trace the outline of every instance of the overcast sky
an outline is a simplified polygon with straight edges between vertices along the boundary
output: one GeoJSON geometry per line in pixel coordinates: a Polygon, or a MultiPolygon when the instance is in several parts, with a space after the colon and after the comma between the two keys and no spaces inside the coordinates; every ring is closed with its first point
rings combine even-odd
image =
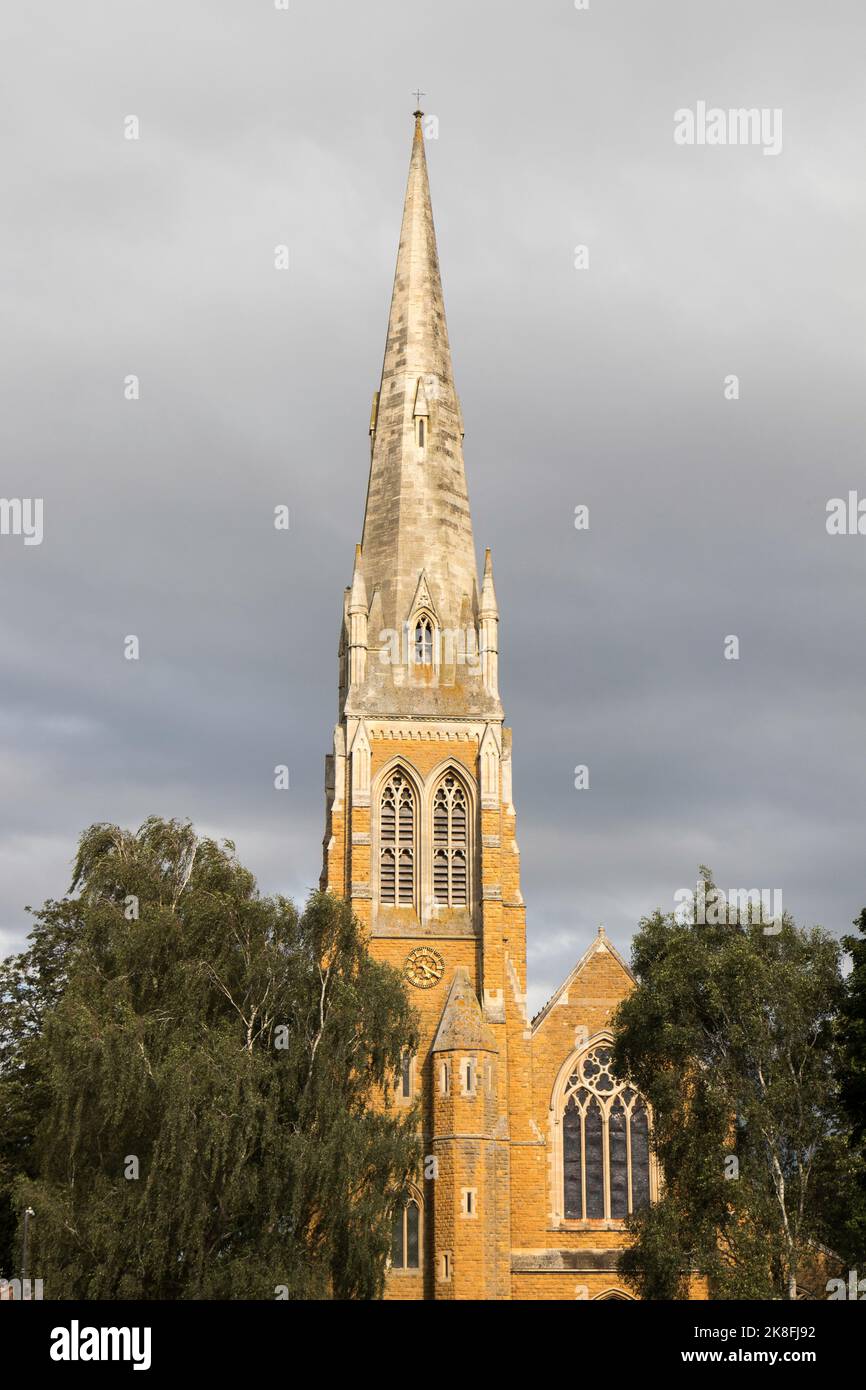
{"type": "Polygon", "coordinates": [[[338,621],[364,513],[370,397],[378,383],[412,131],[413,88],[440,127],[427,149],[476,540],[492,547],[501,617],[501,690],[514,737],[515,789],[534,1007],[548,997],[603,923],[624,952],[638,920],[711,865],[721,886],[780,888],[794,917],[841,933],[866,901],[866,536],[828,536],[827,499],[866,489],[864,461],[864,12],[862,1],[609,0],[509,3],[404,0],[364,4],[260,0],[73,0],[63,5],[19,5],[4,18],[1,495],[44,498],[44,543],[0,535],[0,777],[0,950],[19,947],[29,926],[23,906],[66,891],[77,834],[96,819],[135,826],[148,815],[191,817],[200,831],[231,837],[263,888],[303,896],[319,879],[323,825],[323,765],[336,712],[338,621]],[[782,109],[782,148],[675,145],[674,111],[698,105],[782,109]],[[291,791],[273,790],[274,764],[289,764],[291,791]],[[276,504],[292,508],[289,534],[273,530],[276,504]],[[290,270],[275,271],[273,247],[290,246],[290,270]],[[124,377],[140,376],[140,401],[124,400],[124,377]],[[590,790],[573,789],[576,764],[590,766],[590,790]],[[590,530],[574,530],[576,505],[590,506],[590,530]],[[124,660],[126,635],[139,636],[140,661],[124,660]],[[723,659],[727,635],[740,637],[740,660],[723,659]],[[727,375],[739,376],[740,399],[724,399],[727,375]],[[123,138],[129,114],[140,119],[140,140],[123,138]],[[576,245],[589,247],[589,269],[574,269],[576,245]]]}

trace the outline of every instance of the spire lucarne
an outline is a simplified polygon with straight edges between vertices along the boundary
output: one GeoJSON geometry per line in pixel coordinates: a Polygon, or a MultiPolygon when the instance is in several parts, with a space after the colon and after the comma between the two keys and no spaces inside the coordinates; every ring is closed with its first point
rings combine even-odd
{"type": "Polygon", "coordinates": [[[351,584],[343,591],[338,713],[325,770],[325,826],[321,888],[342,897],[361,926],[371,957],[402,973],[418,1023],[414,1055],[403,1054],[387,1106],[414,1106],[423,1160],[393,1214],[385,1297],[444,1300],[628,1298],[619,1285],[619,1258],[629,1239],[624,1216],[658,1194],[647,1108],[633,1087],[610,1088],[611,1017],[634,980],[602,931],[537,1018],[527,1012],[526,934],[512,774],[512,738],[498,694],[499,607],[489,549],[479,585],[462,458],[462,424],[452,371],[426,171],[421,112],[417,113],[381,383],[370,414],[371,464],[363,543],[356,546],[351,584]],[[447,630],[472,638],[462,660],[448,651],[447,630]]]}
{"type": "MultiPolygon", "coordinates": [[[[367,932],[372,955],[402,971],[420,1020],[418,1050],[402,1071],[396,1104],[419,1099],[424,1153],[437,1156],[436,1197],[428,1170],[418,1176],[414,1204],[395,1217],[400,1229],[392,1249],[393,1297],[510,1297],[510,1066],[514,1056],[525,1108],[528,1095],[528,1023],[522,1003],[525,986],[525,929],[511,774],[511,742],[498,692],[499,613],[489,550],[479,586],[462,451],[462,417],[454,384],[426,166],[421,113],[417,111],[381,379],[370,414],[371,462],[362,544],[357,547],[351,585],[344,592],[337,724],[326,764],[326,823],[321,886],[344,897],[367,932]]],[[[536,1144],[521,1114],[514,1119],[520,1143],[536,1144]]]]}
{"type": "Polygon", "coordinates": [[[429,187],[420,112],[415,112],[415,126],[381,381],[371,415],[371,465],[363,533],[361,570],[370,606],[370,648],[381,647],[380,630],[401,632],[413,616],[420,585],[426,586],[437,623],[445,630],[478,627],[477,572],[462,451],[463,421],[454,384],[429,187]]]}

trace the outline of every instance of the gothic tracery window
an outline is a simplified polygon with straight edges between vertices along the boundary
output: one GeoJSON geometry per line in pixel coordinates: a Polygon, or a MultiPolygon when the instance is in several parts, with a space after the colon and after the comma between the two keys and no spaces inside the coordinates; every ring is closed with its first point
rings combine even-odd
{"type": "Polygon", "coordinates": [[[392,773],[381,794],[379,835],[380,843],[379,890],[381,904],[412,907],[415,895],[415,798],[413,789],[403,773],[398,770],[392,773]]]}
{"type": "Polygon", "coordinates": [[[456,776],[448,774],[437,789],[433,803],[433,897],[437,904],[452,907],[466,907],[468,903],[469,877],[468,805],[466,792],[456,776]]]}
{"type": "Polygon", "coordinates": [[[621,1084],[610,1071],[612,1048],[601,1042],[582,1055],[566,1086],[562,1099],[563,1213],[566,1219],[622,1219],[650,1202],[649,1118],[645,1102],[633,1087],[621,1084]]]}

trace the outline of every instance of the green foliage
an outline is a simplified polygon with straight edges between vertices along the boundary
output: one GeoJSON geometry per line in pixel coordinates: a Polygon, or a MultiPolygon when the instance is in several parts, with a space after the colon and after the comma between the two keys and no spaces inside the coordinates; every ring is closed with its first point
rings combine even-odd
{"type": "MultiPolygon", "coordinates": [[[[786,916],[779,931],[766,931],[759,921],[712,925],[658,913],[642,922],[633,944],[633,966],[638,984],[617,1010],[614,1066],[642,1090],[653,1108],[654,1142],[664,1179],[660,1202],[631,1220],[635,1243],[623,1258],[623,1271],[644,1298],[685,1297],[689,1270],[706,1273],[714,1297],[758,1299],[792,1298],[818,1241],[826,1241],[831,1223],[826,1190],[845,1190],[844,1131],[833,1070],[836,1018],[843,994],[839,944],[819,929],[802,931],[786,916]]],[[[707,899],[715,891],[706,870],[707,899]]]]}
{"type": "Polygon", "coordinates": [[[850,1117],[854,1140],[861,1144],[866,1140],[866,907],[854,924],[859,929],[860,937],[846,936],[842,944],[852,959],[852,969],[847,981],[846,994],[842,1012],[841,1041],[841,1089],[842,1101],[850,1117]]]}
{"type": "Polygon", "coordinates": [[[846,1145],[844,1157],[847,1179],[844,1191],[834,1203],[831,1217],[836,1233],[836,1247],[851,1266],[862,1266],[866,1257],[866,907],[854,924],[859,930],[859,936],[847,935],[842,943],[852,960],[852,968],[847,978],[840,1023],[840,1044],[838,1060],[838,1074],[841,1102],[851,1128],[850,1145],[846,1145]]]}
{"type": "Polygon", "coordinates": [[[43,1019],[59,998],[65,984],[65,963],[68,952],[79,931],[79,905],[74,901],[48,902],[37,917],[27,952],[0,961],[0,1274],[10,1277],[19,1272],[21,1249],[18,1240],[18,1218],[15,1189],[20,1176],[36,1176],[35,1136],[39,1121],[46,1111],[50,1093],[40,1061],[40,1048],[43,1019]]]}
{"type": "Polygon", "coordinates": [[[390,1210],[419,1160],[416,1117],[392,1106],[392,1079],[404,1049],[416,1046],[415,1022],[398,972],[371,959],[348,907],[330,895],[314,894],[300,916],[286,899],[259,897],[252,875],[237,862],[232,845],[197,839],[190,825],[150,819],[134,834],[109,825],[93,826],[81,839],[73,884],[79,896],[41,909],[29,952],[7,964],[2,988],[14,1003],[0,1036],[0,1113],[18,1117],[19,1154],[4,1146],[4,1159],[17,1171],[16,1202],[34,1206],[32,1266],[51,1296],[94,1298],[270,1298],[284,1285],[290,1298],[378,1297],[389,1243],[390,1210]]]}

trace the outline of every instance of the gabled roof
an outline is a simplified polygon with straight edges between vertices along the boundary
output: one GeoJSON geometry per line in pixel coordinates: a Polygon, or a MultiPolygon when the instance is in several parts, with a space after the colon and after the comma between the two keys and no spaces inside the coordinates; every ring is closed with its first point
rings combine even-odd
{"type": "Polygon", "coordinates": [[[485,1021],[467,968],[460,965],[456,970],[432,1048],[433,1052],[463,1049],[470,1050],[482,1050],[497,1053],[498,1049],[491,1032],[485,1021]]]}
{"type": "Polygon", "coordinates": [[[607,936],[604,926],[600,926],[596,938],[579,960],[567,978],[532,1020],[531,1027],[533,1031],[540,1026],[549,1013],[569,990],[590,961],[598,953],[609,953],[619,965],[630,982],[635,983],[635,978],[627,963],[607,936]]]}
{"type": "Polygon", "coordinates": [[[429,417],[429,409],[423,382],[423,378],[419,377],[416,392],[413,413],[414,417],[429,417]]]}
{"type": "Polygon", "coordinates": [[[420,610],[426,609],[437,622],[441,621],[438,611],[431,594],[426,572],[422,569],[410,609],[406,616],[407,621],[420,610]]]}

